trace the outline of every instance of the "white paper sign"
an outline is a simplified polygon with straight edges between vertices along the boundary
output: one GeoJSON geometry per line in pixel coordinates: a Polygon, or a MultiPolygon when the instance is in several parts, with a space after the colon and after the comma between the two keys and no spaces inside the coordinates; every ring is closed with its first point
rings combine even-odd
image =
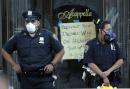
{"type": "Polygon", "coordinates": [[[84,55],[85,43],[91,39],[95,38],[96,36],[95,26],[93,22],[81,22],[79,23],[62,23],[61,22],[60,27],[61,41],[64,46],[65,52],[65,56],[64,54],[63,59],[67,59],[65,60],[72,59],[83,59],[84,55]]]}

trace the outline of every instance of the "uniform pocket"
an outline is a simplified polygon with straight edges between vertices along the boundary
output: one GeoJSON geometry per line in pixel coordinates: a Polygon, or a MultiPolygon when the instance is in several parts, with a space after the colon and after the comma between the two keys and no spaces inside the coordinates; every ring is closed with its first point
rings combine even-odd
{"type": "Polygon", "coordinates": [[[42,56],[48,54],[50,52],[50,48],[48,43],[43,43],[45,44],[39,43],[35,43],[32,48],[31,52],[36,53],[38,54],[36,55],[42,56]]]}

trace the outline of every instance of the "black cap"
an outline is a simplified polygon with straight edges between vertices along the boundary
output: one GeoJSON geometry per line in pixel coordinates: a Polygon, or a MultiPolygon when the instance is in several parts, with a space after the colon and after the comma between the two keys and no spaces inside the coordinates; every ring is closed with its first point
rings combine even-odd
{"type": "Polygon", "coordinates": [[[27,12],[23,12],[22,16],[26,19],[24,20],[40,20],[41,18],[41,14],[35,11],[28,10],[27,12]]]}

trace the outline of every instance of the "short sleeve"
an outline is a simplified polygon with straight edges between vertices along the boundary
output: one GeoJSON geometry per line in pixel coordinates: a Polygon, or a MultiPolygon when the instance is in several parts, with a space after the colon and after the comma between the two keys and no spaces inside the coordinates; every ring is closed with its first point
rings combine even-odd
{"type": "Polygon", "coordinates": [[[3,47],[4,50],[11,54],[12,52],[16,50],[16,36],[12,36],[5,44],[3,47]]]}
{"type": "Polygon", "coordinates": [[[117,42],[113,43],[115,44],[116,52],[116,57],[117,61],[119,59],[124,59],[121,51],[117,42]]]}
{"type": "Polygon", "coordinates": [[[50,36],[51,40],[51,44],[52,48],[56,53],[60,51],[62,48],[63,50],[63,45],[61,43],[58,39],[56,35],[55,34],[51,34],[51,38],[50,36]]]}
{"type": "Polygon", "coordinates": [[[84,56],[83,63],[85,65],[87,65],[89,63],[94,63],[93,56],[93,50],[94,50],[91,44],[87,43],[85,46],[84,56]]]}

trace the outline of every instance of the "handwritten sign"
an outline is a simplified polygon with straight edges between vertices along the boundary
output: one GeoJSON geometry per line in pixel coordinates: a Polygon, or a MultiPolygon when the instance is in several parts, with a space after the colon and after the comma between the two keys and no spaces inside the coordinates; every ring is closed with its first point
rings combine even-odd
{"type": "Polygon", "coordinates": [[[95,38],[96,37],[95,26],[93,22],[81,22],[79,23],[62,23],[61,22],[60,27],[61,41],[64,46],[65,51],[65,55],[63,57],[64,60],[67,59],[65,60],[70,59],[83,59],[84,55],[85,43],[91,39],[95,38]]]}

